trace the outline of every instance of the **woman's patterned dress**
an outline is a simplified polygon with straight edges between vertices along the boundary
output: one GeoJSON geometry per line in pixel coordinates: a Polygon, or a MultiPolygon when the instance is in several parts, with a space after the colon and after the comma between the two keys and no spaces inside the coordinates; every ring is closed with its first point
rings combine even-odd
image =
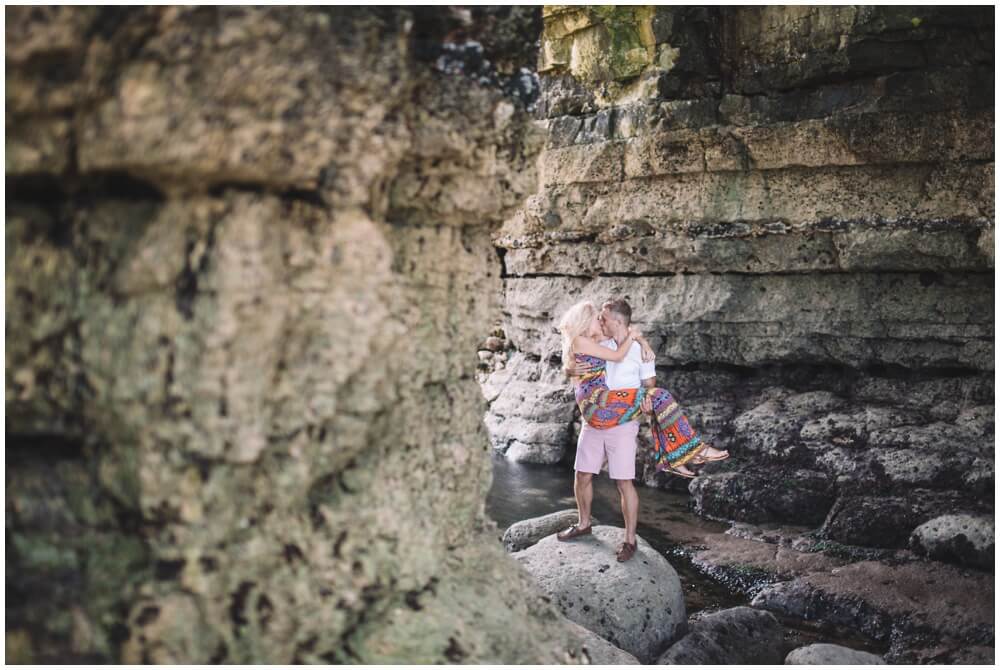
{"type": "Polygon", "coordinates": [[[577,362],[600,367],[582,376],[575,390],[575,397],[583,417],[591,427],[602,429],[609,428],[634,420],[641,411],[641,403],[647,393],[652,397],[652,429],[656,470],[661,471],[669,466],[678,467],[690,461],[705,446],[700,437],[693,429],[673,396],[665,389],[659,387],[648,389],[644,387],[609,390],[606,380],[605,360],[587,355],[575,354],[577,362]]]}

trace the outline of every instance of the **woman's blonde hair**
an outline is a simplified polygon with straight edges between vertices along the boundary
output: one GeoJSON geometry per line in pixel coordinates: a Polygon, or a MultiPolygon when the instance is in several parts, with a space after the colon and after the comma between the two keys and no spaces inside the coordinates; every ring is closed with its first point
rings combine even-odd
{"type": "Polygon", "coordinates": [[[587,332],[593,319],[597,312],[596,306],[589,299],[574,304],[560,319],[558,327],[562,337],[562,353],[564,365],[572,362],[570,359],[572,344],[575,338],[587,332]]]}

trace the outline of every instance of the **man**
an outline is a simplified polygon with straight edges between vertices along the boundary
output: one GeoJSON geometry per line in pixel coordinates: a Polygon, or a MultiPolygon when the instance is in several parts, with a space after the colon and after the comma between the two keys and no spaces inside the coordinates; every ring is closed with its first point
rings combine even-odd
{"type": "MultiPolygon", "coordinates": [[[[641,422],[635,420],[609,429],[596,429],[583,422],[576,451],[574,491],[578,507],[578,523],[557,535],[557,539],[565,541],[591,533],[590,511],[593,496],[592,479],[595,474],[599,474],[605,457],[608,463],[609,477],[617,482],[625,526],[625,537],[617,552],[618,561],[623,562],[631,559],[637,549],[636,530],[639,499],[634,485],[637,436],[641,422]]],[[[620,362],[606,361],[607,384],[610,389],[637,388],[641,385],[652,389],[656,384],[655,363],[649,346],[644,338],[633,343],[625,359],[620,362]]],[[[604,303],[600,316],[603,334],[607,339],[600,343],[604,346],[615,350],[626,338],[631,321],[631,308],[625,300],[616,299],[604,303]]],[[[568,361],[564,370],[569,375],[579,375],[588,371],[588,366],[574,364],[568,361]]],[[[651,400],[647,395],[642,404],[643,413],[652,412],[651,400]]]]}

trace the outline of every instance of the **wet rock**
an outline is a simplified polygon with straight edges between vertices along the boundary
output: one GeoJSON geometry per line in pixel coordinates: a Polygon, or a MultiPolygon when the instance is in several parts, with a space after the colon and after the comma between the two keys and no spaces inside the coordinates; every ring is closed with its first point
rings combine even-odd
{"type": "MultiPolygon", "coordinates": [[[[516,552],[527,548],[545,537],[563,530],[578,522],[578,510],[572,510],[565,510],[538,517],[517,522],[508,527],[501,539],[507,552],[516,552]]],[[[590,521],[592,526],[598,525],[599,521],[592,516],[590,521]]]]}
{"type": "Polygon", "coordinates": [[[583,652],[589,660],[591,665],[622,665],[641,664],[635,656],[616,647],[588,629],[569,620],[568,624],[571,630],[575,631],[582,643],[583,652]]]}
{"type": "Polygon", "coordinates": [[[908,545],[910,536],[914,529],[945,511],[960,511],[978,503],[956,492],[915,489],[902,496],[845,495],[839,497],[823,523],[820,533],[824,537],[848,544],[887,548],[903,548],[908,545]]]}
{"type": "Polygon", "coordinates": [[[884,660],[877,655],[852,649],[835,644],[817,643],[795,649],[785,657],[784,664],[789,665],[874,665],[885,664],[884,660]]]}
{"type": "Polygon", "coordinates": [[[692,481],[690,489],[696,512],[712,518],[753,522],[782,521],[805,524],[820,523],[825,519],[835,500],[833,481],[826,473],[796,469],[771,467],[753,472],[730,472],[719,474],[705,474],[692,481]]]}
{"type": "Polygon", "coordinates": [[[826,571],[821,571],[766,587],[753,598],[751,605],[796,618],[818,620],[848,627],[874,639],[892,643],[886,659],[890,663],[914,654],[915,649],[937,647],[942,657],[955,654],[966,648],[992,644],[994,637],[993,614],[994,587],[993,576],[940,563],[913,561],[894,565],[873,561],[861,561],[826,571]]]}
{"type": "Polygon", "coordinates": [[[887,661],[894,664],[918,665],[939,664],[964,665],[995,665],[995,647],[977,644],[964,644],[958,641],[948,640],[929,646],[907,647],[893,648],[886,656],[887,661]]]}
{"type": "Polygon", "coordinates": [[[679,637],[686,625],[686,613],[681,584],[676,572],[667,560],[639,537],[637,553],[629,561],[621,563],[616,560],[617,548],[623,539],[623,529],[606,526],[594,526],[592,534],[565,543],[550,535],[523,551],[512,554],[553,599],[565,616],[646,663],[651,662],[670,643],[679,637]]]}
{"type": "Polygon", "coordinates": [[[776,582],[836,568],[849,562],[843,558],[816,551],[808,538],[791,532],[786,536],[779,531],[778,537],[764,535],[764,530],[754,527],[757,533],[751,533],[745,524],[742,529],[743,537],[729,531],[722,535],[709,535],[700,540],[696,549],[691,555],[692,564],[704,573],[751,598],[765,587],[776,582]]]}
{"type": "Polygon", "coordinates": [[[951,514],[936,517],[918,526],[910,536],[909,545],[917,553],[935,559],[963,565],[968,565],[992,572],[995,566],[994,518],[980,515],[964,514],[951,514]]]}
{"type": "Polygon", "coordinates": [[[673,645],[655,662],[660,665],[731,664],[777,664],[781,662],[781,646],[784,628],[771,612],[745,607],[737,607],[704,615],[690,623],[688,633],[673,645]]]}

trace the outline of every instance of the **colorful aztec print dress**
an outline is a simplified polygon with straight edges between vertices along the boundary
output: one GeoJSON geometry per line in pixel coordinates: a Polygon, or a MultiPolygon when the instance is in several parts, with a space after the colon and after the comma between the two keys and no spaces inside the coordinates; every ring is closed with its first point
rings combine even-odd
{"type": "Polygon", "coordinates": [[[601,366],[582,376],[575,390],[575,398],[583,417],[591,427],[602,429],[610,428],[636,419],[641,410],[641,404],[647,392],[651,395],[653,408],[652,427],[656,470],[661,471],[669,466],[678,467],[690,461],[705,446],[700,437],[693,429],[673,396],[665,389],[659,387],[648,389],[644,387],[612,390],[608,388],[606,379],[605,360],[587,355],[575,354],[576,360],[584,364],[601,366]]]}

